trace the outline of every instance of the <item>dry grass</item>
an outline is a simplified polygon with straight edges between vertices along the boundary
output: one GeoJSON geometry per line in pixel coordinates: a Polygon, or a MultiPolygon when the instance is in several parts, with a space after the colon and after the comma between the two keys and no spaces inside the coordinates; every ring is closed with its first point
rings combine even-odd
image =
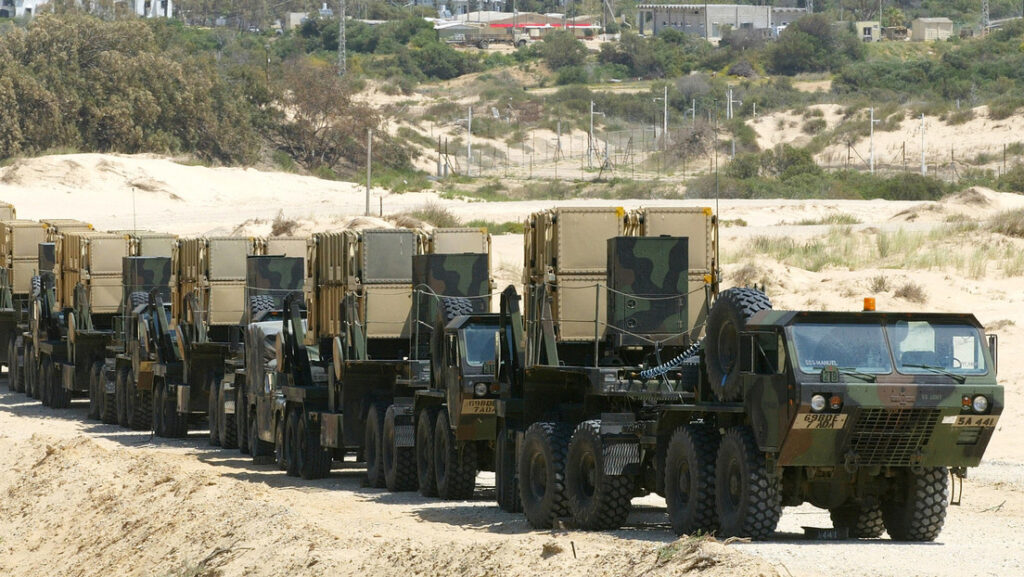
{"type": "Polygon", "coordinates": [[[272,222],[271,229],[271,236],[292,236],[299,225],[298,221],[291,219],[286,219],[283,214],[283,210],[280,210],[272,222]]]}
{"type": "Polygon", "coordinates": [[[1020,238],[1024,238],[1024,209],[1014,209],[1016,210],[1005,211],[998,214],[991,218],[988,224],[988,229],[994,232],[1008,236],[1012,236],[1020,238]]]}
{"type": "Polygon", "coordinates": [[[872,293],[882,293],[887,292],[891,289],[887,275],[881,274],[869,279],[869,288],[872,293]]]}
{"type": "Polygon", "coordinates": [[[896,290],[893,296],[917,303],[925,303],[927,300],[927,295],[923,287],[912,281],[908,281],[896,290]]]}
{"type": "Polygon", "coordinates": [[[446,228],[463,226],[461,220],[441,204],[433,202],[429,202],[415,210],[395,215],[393,220],[397,226],[409,228],[415,228],[420,226],[425,223],[438,228],[446,228]]]}
{"type": "Polygon", "coordinates": [[[833,213],[821,217],[805,219],[798,221],[794,224],[803,226],[806,225],[850,225],[859,224],[863,221],[852,215],[844,213],[833,213]]]}

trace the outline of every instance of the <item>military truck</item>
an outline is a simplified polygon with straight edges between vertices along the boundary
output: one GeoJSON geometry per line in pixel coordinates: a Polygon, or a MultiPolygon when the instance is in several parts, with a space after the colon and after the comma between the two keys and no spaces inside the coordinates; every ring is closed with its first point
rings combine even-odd
{"type": "MultiPolygon", "coordinates": [[[[8,386],[12,391],[25,392],[24,354],[25,350],[25,340],[23,336],[28,330],[28,322],[33,296],[33,278],[39,274],[39,243],[46,241],[46,226],[39,222],[28,220],[0,220],[0,347],[3,361],[8,367],[8,386]]],[[[27,356],[33,356],[30,348],[27,356]]]]}
{"type": "MultiPolygon", "coordinates": [[[[415,484],[415,472],[412,456],[412,399],[416,390],[429,384],[429,360],[421,354],[428,350],[416,338],[413,259],[424,250],[453,255],[474,251],[489,256],[489,236],[480,229],[436,229],[429,232],[401,229],[376,229],[315,234],[310,242],[306,287],[307,320],[304,324],[298,299],[285,300],[285,316],[276,338],[271,390],[253,391],[257,405],[250,404],[250,418],[255,420],[249,448],[255,460],[273,448],[276,461],[291,474],[311,478],[327,475],[332,461],[351,453],[366,464],[368,484],[379,487],[415,484]],[[401,447],[401,456],[385,465],[385,447],[401,447]],[[385,441],[389,431],[398,438],[390,444],[385,441]]],[[[481,283],[452,283],[451,289],[481,287],[481,283]]],[[[483,291],[490,291],[485,265],[483,291]]],[[[263,354],[254,347],[252,357],[263,354]]],[[[449,271],[450,275],[472,272],[449,271]]]]}
{"type": "Polygon", "coordinates": [[[0,201],[0,221],[9,221],[17,219],[16,210],[13,204],[5,202],[0,201]]]}
{"type": "MultiPolygon", "coordinates": [[[[266,388],[266,364],[274,358],[274,340],[281,327],[285,299],[290,295],[296,295],[301,302],[305,277],[305,256],[287,256],[272,254],[248,257],[245,293],[248,305],[243,323],[244,355],[226,358],[217,404],[218,413],[215,419],[221,444],[225,448],[237,448],[244,453],[250,453],[250,421],[255,426],[256,418],[250,419],[249,408],[268,411],[263,420],[269,420],[271,409],[275,406],[276,398],[272,391],[266,388]]],[[[271,250],[295,248],[271,244],[264,249],[271,250]]]]}
{"type": "Polygon", "coordinates": [[[561,518],[580,529],[609,529],[625,522],[633,496],[654,492],[665,496],[672,528],[679,534],[700,531],[759,539],[772,535],[784,506],[807,501],[830,510],[836,527],[858,537],[878,536],[884,527],[894,539],[931,540],[938,535],[945,513],[949,467],[956,475],[978,463],[1003,407],[1002,388],[995,382],[994,346],[986,347],[980,324],[970,315],[804,312],[775,312],[764,294],[753,289],[730,289],[717,296],[717,224],[710,211],[646,209],[613,218],[614,210],[558,210],[531,216],[526,232],[526,309],[522,316],[514,288],[503,293],[496,367],[500,393],[496,408],[498,435],[496,482],[499,505],[511,511],[521,506],[533,527],[549,527],[561,518]],[[608,244],[603,275],[594,248],[602,240],[608,244]],[[684,236],[662,236],[662,229],[684,236]]]}

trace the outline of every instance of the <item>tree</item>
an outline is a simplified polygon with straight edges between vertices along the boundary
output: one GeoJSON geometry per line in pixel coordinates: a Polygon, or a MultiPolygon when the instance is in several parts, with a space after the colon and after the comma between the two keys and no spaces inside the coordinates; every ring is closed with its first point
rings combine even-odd
{"type": "Polygon", "coordinates": [[[549,67],[554,71],[567,66],[580,66],[584,63],[587,52],[582,43],[576,40],[572,32],[566,31],[556,31],[545,35],[540,48],[541,55],[549,67]]]}

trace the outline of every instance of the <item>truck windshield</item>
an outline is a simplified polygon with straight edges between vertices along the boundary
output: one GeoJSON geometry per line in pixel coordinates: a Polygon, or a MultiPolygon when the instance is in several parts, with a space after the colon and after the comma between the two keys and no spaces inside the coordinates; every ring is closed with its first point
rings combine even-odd
{"type": "Polygon", "coordinates": [[[951,374],[956,375],[985,374],[987,370],[984,352],[985,341],[979,330],[975,327],[963,324],[950,324],[913,320],[899,320],[888,323],[886,328],[892,348],[897,370],[902,373],[911,374],[951,374]]]}
{"type": "Polygon", "coordinates": [[[495,336],[498,330],[498,326],[475,324],[468,324],[461,329],[462,340],[462,348],[465,353],[467,365],[480,366],[486,362],[495,360],[495,336]]]}
{"type": "Polygon", "coordinates": [[[870,374],[886,374],[892,372],[892,363],[881,324],[829,323],[801,323],[792,326],[792,335],[795,346],[795,351],[800,370],[806,373],[819,372],[825,366],[836,366],[842,369],[870,374]]]}

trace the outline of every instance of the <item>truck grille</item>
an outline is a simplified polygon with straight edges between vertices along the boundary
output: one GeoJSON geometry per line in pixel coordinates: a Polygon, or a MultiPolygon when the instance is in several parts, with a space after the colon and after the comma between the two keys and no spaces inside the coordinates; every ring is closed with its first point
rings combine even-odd
{"type": "Polygon", "coordinates": [[[940,411],[936,409],[861,409],[849,441],[849,451],[857,454],[857,462],[862,465],[911,465],[913,457],[929,442],[931,434],[939,422],[940,411]]]}

